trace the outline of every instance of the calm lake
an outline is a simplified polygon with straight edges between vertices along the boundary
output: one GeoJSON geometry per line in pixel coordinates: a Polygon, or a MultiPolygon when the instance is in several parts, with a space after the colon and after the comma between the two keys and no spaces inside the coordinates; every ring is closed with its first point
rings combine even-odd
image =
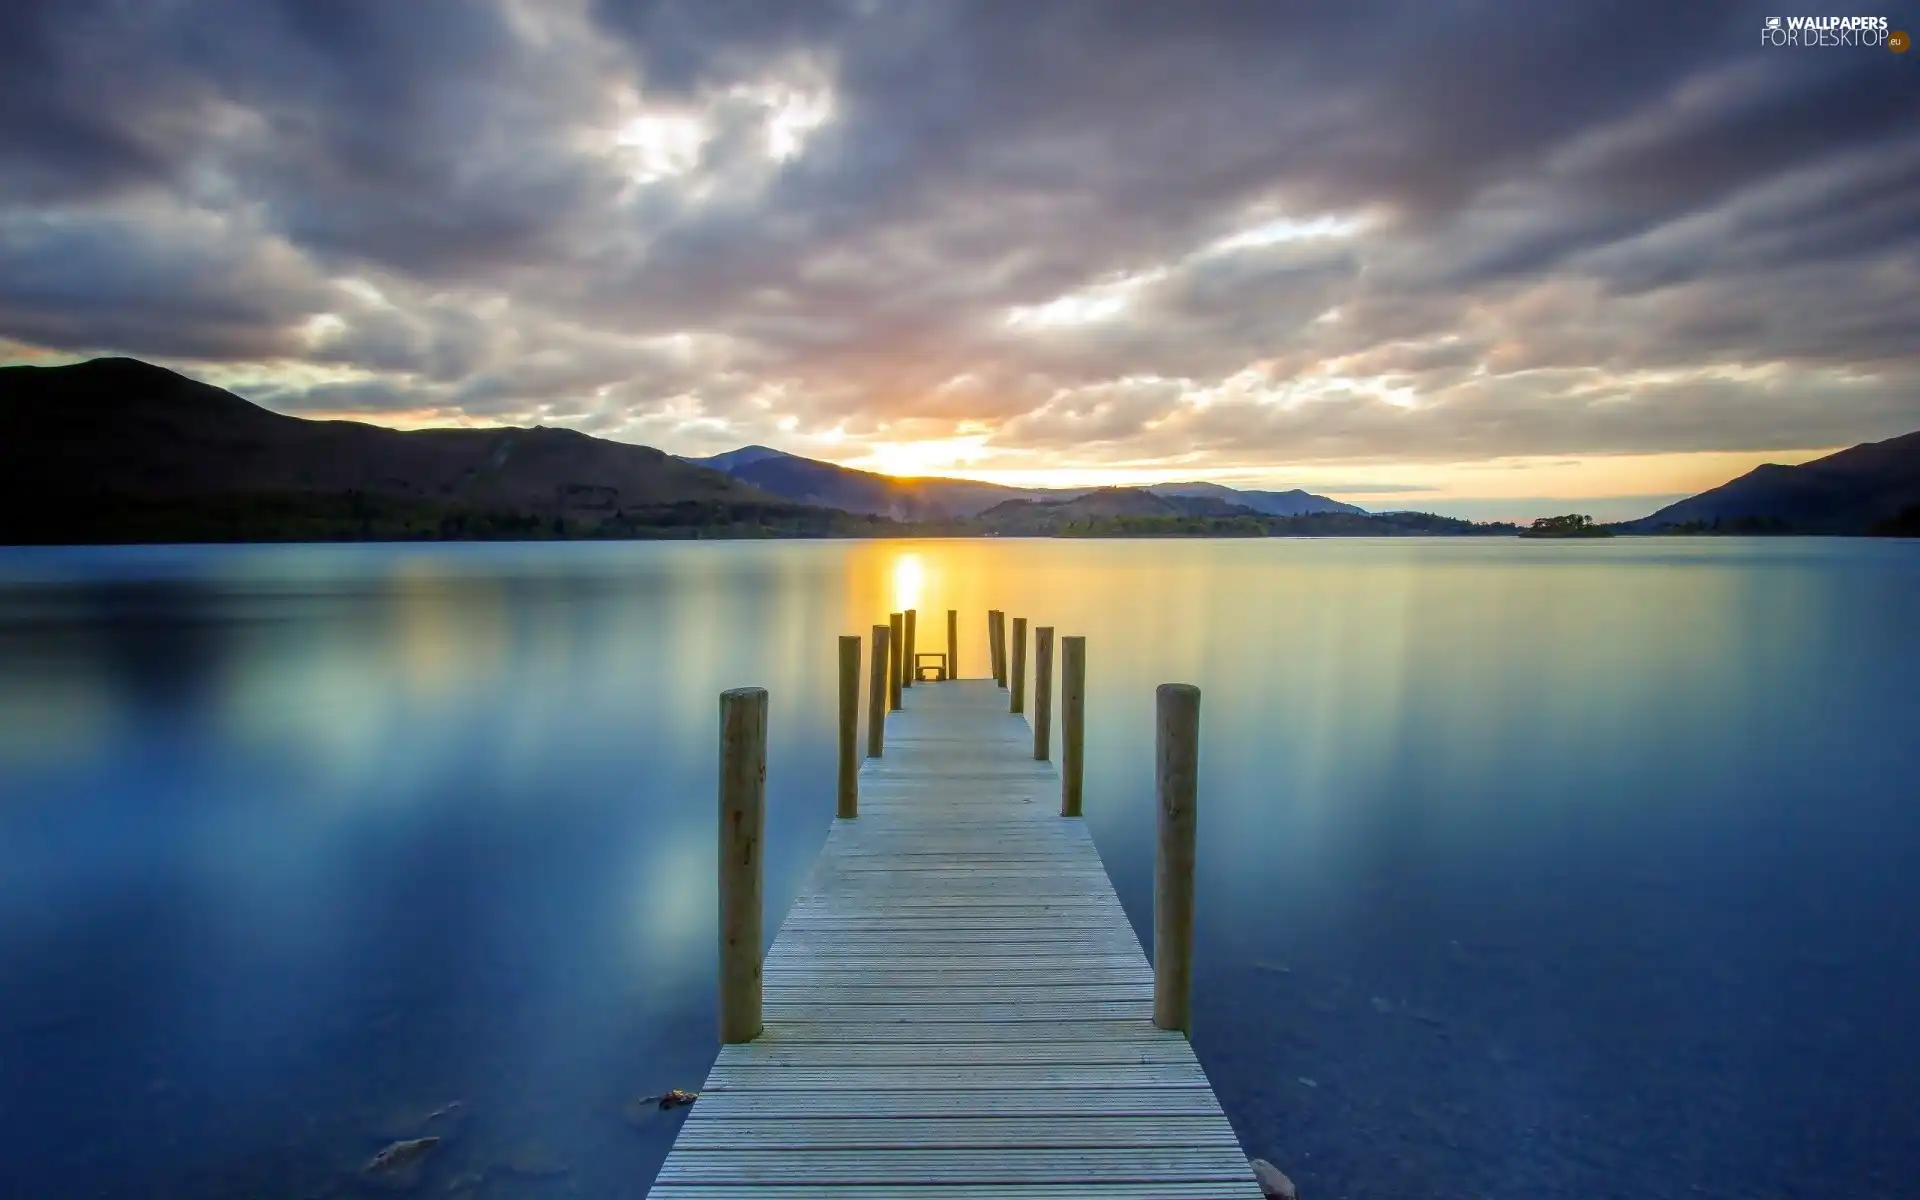
{"type": "Polygon", "coordinates": [[[1576,544],[1509,540],[765,542],[0,550],[0,1197],[354,1197],[353,1168],[455,1100],[421,1195],[642,1197],[682,1117],[631,1118],[631,1098],[700,1083],[714,1055],[716,693],[750,683],[770,689],[768,937],[825,837],[832,814],[835,638],[915,605],[927,636],[959,608],[963,674],[985,675],[988,606],[1088,637],[1087,820],[1136,930],[1151,934],[1153,685],[1178,680],[1203,687],[1195,1045],[1248,1151],[1280,1163],[1310,1200],[1344,1197],[1911,1197],[1920,1158],[1920,543],[1883,541],[1624,539],[1576,544]]]}

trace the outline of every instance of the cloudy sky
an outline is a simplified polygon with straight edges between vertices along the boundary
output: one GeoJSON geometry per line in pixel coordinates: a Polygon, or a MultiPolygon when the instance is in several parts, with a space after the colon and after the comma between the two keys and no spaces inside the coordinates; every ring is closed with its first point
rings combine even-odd
{"type": "MultiPolygon", "coordinates": [[[[12,0],[0,6],[0,361],[53,362],[118,352],[168,364],[286,412],[394,423],[548,423],[696,455],[755,441],[870,468],[1042,483],[1202,478],[1327,490],[1366,505],[1513,517],[1566,508],[1628,516],[1751,467],[1920,427],[1920,53],[1762,45],[1766,7],[1708,2],[1523,3],[1074,0],[12,0]]],[[[1920,29],[1920,11],[1874,10],[1920,29]]]]}

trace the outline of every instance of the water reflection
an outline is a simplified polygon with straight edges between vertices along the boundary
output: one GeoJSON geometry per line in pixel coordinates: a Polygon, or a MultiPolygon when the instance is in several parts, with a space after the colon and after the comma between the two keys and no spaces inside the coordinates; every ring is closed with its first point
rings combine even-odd
{"type": "Polygon", "coordinates": [[[834,638],[913,606],[931,646],[957,608],[962,673],[985,675],[988,606],[1089,637],[1088,821],[1136,928],[1150,928],[1152,686],[1176,678],[1204,687],[1197,1045],[1251,1152],[1275,1158],[1316,1194],[1661,1194],[1663,1189],[1872,1195],[1920,1166],[1901,1130],[1920,1126],[1920,1037],[1893,1019],[1917,982],[1909,949],[1920,930],[1915,672],[1920,642],[1905,615],[1920,574],[1913,546],[1887,543],[996,542],[199,548],[0,552],[0,1111],[0,1195],[322,1195],[397,1128],[456,1098],[473,1113],[426,1186],[537,1143],[584,1195],[635,1195],[666,1150],[674,1121],[626,1124],[622,1099],[698,1082],[713,1054],[713,739],[719,690],[754,683],[772,692],[768,906],[782,913],[823,839],[830,812],[834,638]]]}

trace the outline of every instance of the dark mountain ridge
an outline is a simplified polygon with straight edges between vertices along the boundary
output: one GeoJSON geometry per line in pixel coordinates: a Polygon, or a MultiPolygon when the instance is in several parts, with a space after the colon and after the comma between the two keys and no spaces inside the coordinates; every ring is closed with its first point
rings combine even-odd
{"type": "Polygon", "coordinates": [[[979,514],[978,522],[1000,534],[1032,536],[1061,532],[1074,524],[1120,518],[1259,517],[1254,509],[1209,496],[1161,495],[1147,488],[1113,487],[1097,489],[1071,498],[1025,499],[1007,500],[979,514]]]}
{"type": "MultiPolygon", "coordinates": [[[[719,455],[686,461],[718,469],[791,501],[889,517],[899,520],[946,520],[979,516],[1008,501],[1066,502],[1102,489],[1018,488],[978,481],[940,477],[897,477],[842,466],[761,446],[745,446],[719,455]]],[[[1187,482],[1128,489],[1165,497],[1214,499],[1264,514],[1362,513],[1360,508],[1296,489],[1285,492],[1242,490],[1207,482],[1187,482]]]]}
{"type": "Polygon", "coordinates": [[[1894,533],[1903,517],[1911,524],[1920,505],[1920,431],[1878,442],[1864,443],[1797,466],[1765,464],[1733,480],[1617,528],[1629,532],[1764,532],[1830,534],[1894,533]]]}
{"type": "Polygon", "coordinates": [[[760,446],[747,446],[705,459],[684,460],[726,472],[734,478],[789,501],[902,520],[935,520],[972,517],[1005,500],[1047,494],[1033,489],[1020,489],[979,481],[938,478],[897,477],[845,467],[760,446]]]}
{"type": "Polygon", "coordinates": [[[137,360],[110,357],[64,367],[0,367],[0,541],[203,539],[227,530],[237,537],[273,539],[280,526],[291,536],[418,536],[595,532],[603,525],[626,532],[773,520],[829,525],[838,514],[813,513],[718,471],[689,464],[649,447],[606,441],[567,429],[521,428],[395,430],[349,421],[315,421],[273,413],[222,389],[137,360]]]}
{"type": "Polygon", "coordinates": [[[1285,491],[1273,491],[1235,488],[1210,482],[1188,482],[1154,485],[1148,489],[1160,496],[1212,497],[1268,515],[1293,516],[1321,513],[1340,513],[1359,514],[1367,511],[1361,507],[1337,501],[1296,488],[1285,491]]]}

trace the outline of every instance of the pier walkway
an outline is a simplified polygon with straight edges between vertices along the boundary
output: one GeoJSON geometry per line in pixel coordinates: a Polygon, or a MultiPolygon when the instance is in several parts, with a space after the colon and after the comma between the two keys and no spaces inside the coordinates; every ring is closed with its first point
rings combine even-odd
{"type": "Polygon", "coordinates": [[[988,679],[913,684],[886,719],[884,752],[858,769],[858,817],[836,820],[815,867],[763,961],[764,1029],[754,1040],[724,1046],[649,1195],[655,1200],[825,1200],[1102,1197],[1106,1200],[1258,1200],[1262,1192],[1184,1034],[1154,1026],[1154,976],[1081,820],[1061,816],[1061,779],[1051,762],[1034,759],[1034,732],[1008,705],[1008,692],[988,679]]]}

